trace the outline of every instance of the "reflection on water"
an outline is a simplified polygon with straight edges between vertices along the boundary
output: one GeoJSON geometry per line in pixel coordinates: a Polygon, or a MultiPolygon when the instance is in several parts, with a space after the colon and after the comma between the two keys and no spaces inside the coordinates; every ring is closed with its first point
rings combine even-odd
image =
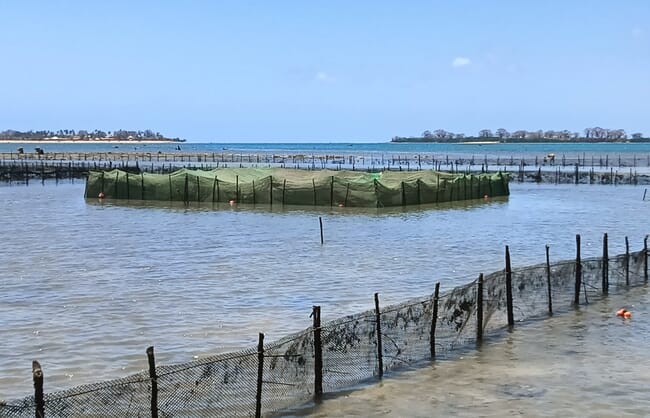
{"type": "Polygon", "coordinates": [[[31,392],[31,361],[38,358],[45,370],[47,391],[124,375],[146,368],[145,347],[155,345],[159,364],[183,362],[198,356],[255,345],[258,331],[266,332],[267,342],[310,325],[311,305],[322,305],[323,320],[373,308],[373,292],[380,292],[382,305],[432,293],[436,281],[442,282],[442,290],[473,280],[479,273],[503,269],[503,247],[509,244],[514,267],[544,262],[544,244],[551,245],[551,260],[573,257],[576,233],[582,233],[583,257],[599,255],[602,232],[610,232],[610,254],[624,251],[624,236],[629,234],[632,250],[640,248],[645,231],[644,221],[650,205],[642,200],[643,189],[631,187],[512,184],[509,199],[444,204],[436,207],[375,209],[229,206],[189,206],[143,202],[103,202],[83,199],[84,184],[69,184],[0,187],[0,235],[6,240],[0,259],[2,267],[0,297],[0,399],[22,396],[31,392]],[[325,245],[321,246],[318,217],[323,217],[325,245]]]}
{"type": "Polygon", "coordinates": [[[417,205],[401,206],[394,206],[382,208],[323,206],[296,205],[242,204],[231,204],[224,202],[191,202],[187,203],[176,201],[128,200],[118,200],[91,198],[85,199],[89,205],[114,206],[130,208],[165,209],[188,211],[234,211],[264,213],[304,213],[319,216],[324,214],[343,215],[389,216],[399,214],[415,214],[419,212],[472,209],[481,206],[507,203],[509,196],[501,196],[497,197],[417,205]]]}

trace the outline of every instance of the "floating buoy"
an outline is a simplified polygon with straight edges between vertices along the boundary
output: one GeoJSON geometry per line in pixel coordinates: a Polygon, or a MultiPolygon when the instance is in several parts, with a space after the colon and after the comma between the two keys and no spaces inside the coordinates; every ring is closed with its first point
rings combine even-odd
{"type": "Polygon", "coordinates": [[[486,194],[485,196],[484,194],[484,200],[488,200],[489,198],[490,197],[486,194]]]}
{"type": "Polygon", "coordinates": [[[234,200],[230,200],[229,203],[231,206],[235,205],[236,203],[236,201],[234,200]]]}
{"type": "Polygon", "coordinates": [[[105,198],[105,194],[102,192],[100,192],[98,196],[99,199],[101,199],[105,198]]]}
{"type": "Polygon", "coordinates": [[[339,203],[338,206],[340,207],[344,207],[344,204],[343,203],[339,203]]]}
{"type": "Polygon", "coordinates": [[[616,315],[622,317],[626,319],[630,319],[632,316],[631,312],[623,308],[620,308],[616,313],[616,315]]]}

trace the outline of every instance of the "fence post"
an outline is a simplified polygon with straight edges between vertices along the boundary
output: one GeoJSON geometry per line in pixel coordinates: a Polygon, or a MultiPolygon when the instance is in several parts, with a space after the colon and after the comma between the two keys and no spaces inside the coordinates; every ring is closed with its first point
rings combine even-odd
{"type": "Polygon", "coordinates": [[[321,245],[325,244],[324,243],[323,228],[323,226],[322,217],[319,216],[320,232],[320,237],[321,245]]]}
{"type": "Polygon", "coordinates": [[[603,245],[602,268],[602,291],[604,295],[608,295],[608,281],[609,277],[608,272],[609,268],[608,251],[608,235],[606,232],[603,237],[603,245]]]}
{"type": "Polygon", "coordinates": [[[552,295],[551,276],[551,272],[549,252],[549,245],[546,245],[545,250],[546,248],[546,267],[547,279],[548,301],[548,305],[549,315],[553,315],[552,306],[552,295]]]}
{"type": "Polygon", "coordinates": [[[240,196],[239,181],[239,177],[240,176],[236,175],[236,195],[235,199],[238,204],[240,201],[240,196]]]}
{"type": "Polygon", "coordinates": [[[629,286],[629,270],[630,272],[629,264],[630,260],[629,241],[627,235],[625,238],[625,245],[626,249],[625,256],[625,272],[626,286],[629,286]]]}
{"type": "Polygon", "coordinates": [[[430,334],[430,355],[432,360],[435,359],[435,334],[438,316],[438,312],[439,294],[440,283],[438,282],[435,286],[433,301],[433,310],[431,323],[430,334]]]}
{"type": "Polygon", "coordinates": [[[476,300],[477,308],[476,317],[477,325],[476,336],[477,342],[481,342],[483,335],[483,293],[484,277],[482,272],[479,276],[477,286],[477,302],[476,300]]]}
{"type": "Polygon", "coordinates": [[[146,353],[148,358],[149,374],[151,381],[151,414],[152,418],[158,418],[158,397],[157,378],[155,366],[154,348],[155,347],[151,346],[146,349],[146,353]]]}
{"type": "Polygon", "coordinates": [[[580,245],[581,239],[580,234],[576,234],[576,259],[575,282],[575,287],[574,304],[579,306],[579,300],[581,284],[582,274],[581,260],[580,249],[580,245]]]}
{"type": "Polygon", "coordinates": [[[313,306],[313,322],[314,344],[314,354],[315,358],[314,367],[314,394],[315,402],[321,402],[323,393],[322,384],[322,374],[323,368],[321,332],[321,310],[320,306],[313,306]]]}
{"type": "Polygon", "coordinates": [[[643,240],[643,277],[647,283],[648,279],[648,237],[647,234],[643,240]]]}
{"type": "Polygon", "coordinates": [[[35,394],[35,418],[45,418],[44,407],[44,401],[43,384],[44,376],[39,362],[35,360],[32,363],[32,367],[33,379],[35,394]]]}
{"type": "Polygon", "coordinates": [[[379,378],[383,378],[383,354],[382,345],[381,322],[381,317],[379,305],[379,298],[378,293],[374,293],[375,307],[376,322],[377,342],[378,366],[378,374],[379,378]]]}
{"type": "Polygon", "coordinates": [[[262,388],[263,375],[264,359],[264,344],[263,346],[264,338],[264,334],[259,332],[258,351],[258,376],[257,381],[256,402],[256,406],[255,417],[260,418],[261,416],[262,388]]]}
{"type": "MultiPolygon", "coordinates": [[[[188,187],[189,178],[187,173],[185,174],[184,193],[184,202],[186,205],[189,204],[188,187]]],[[[127,178],[128,180],[128,177],[127,178]]]]}
{"type": "Polygon", "coordinates": [[[505,253],[506,261],[506,266],[505,270],[506,276],[506,282],[507,316],[508,326],[513,327],[514,325],[513,300],[512,289],[512,277],[511,262],[510,257],[509,246],[506,246],[506,255],[505,253]]]}
{"type": "Polygon", "coordinates": [[[285,203],[285,199],[286,183],[286,177],[283,181],[282,198],[282,204],[284,207],[285,203]]]}

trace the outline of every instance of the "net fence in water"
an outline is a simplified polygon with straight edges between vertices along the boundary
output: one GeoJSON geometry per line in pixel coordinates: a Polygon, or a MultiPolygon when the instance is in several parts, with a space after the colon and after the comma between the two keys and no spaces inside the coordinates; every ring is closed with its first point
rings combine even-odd
{"type": "Polygon", "coordinates": [[[508,174],[498,173],[486,174],[450,174],[431,170],[417,171],[390,171],[375,173],[354,171],[308,170],[273,168],[218,168],[211,170],[198,170],[182,169],[167,175],[144,173],[136,174],[118,170],[90,172],[86,183],[85,196],[118,199],[226,203],[306,205],[321,206],[384,207],[447,202],[509,195],[508,174]]]}
{"type": "Polygon", "coordinates": [[[515,322],[547,317],[550,312],[565,312],[575,307],[576,297],[581,305],[612,293],[647,283],[648,277],[647,249],[606,259],[602,257],[545,264],[491,273],[483,278],[441,293],[410,300],[403,303],[343,317],[320,325],[320,308],[314,308],[314,326],[266,345],[262,335],[258,347],[237,352],[217,355],[188,363],[158,367],[123,378],[47,394],[40,400],[33,396],[0,404],[0,417],[32,417],[39,410],[49,417],[142,417],[251,416],[275,414],[307,403],[325,393],[333,393],[376,378],[388,371],[416,366],[433,358],[452,357],[461,350],[471,348],[479,337],[478,317],[482,317],[482,336],[508,328],[508,284],[511,279],[512,313],[515,322]],[[479,294],[479,281],[483,291],[479,294]]]}

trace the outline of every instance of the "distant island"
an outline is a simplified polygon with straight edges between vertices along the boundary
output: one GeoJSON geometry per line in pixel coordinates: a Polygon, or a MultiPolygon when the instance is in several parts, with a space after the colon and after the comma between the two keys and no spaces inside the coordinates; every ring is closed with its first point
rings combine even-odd
{"type": "Polygon", "coordinates": [[[114,141],[135,142],[139,141],[174,142],[185,142],[185,139],[175,138],[169,138],[157,132],[151,130],[135,131],[124,130],[108,131],[97,130],[89,131],[85,130],[63,129],[65,130],[51,131],[47,130],[37,131],[32,130],[23,132],[15,130],[10,130],[0,131],[0,141],[41,141],[46,142],[50,141],[54,142],[59,141],[85,141],[89,142],[114,141]]]}
{"type": "Polygon", "coordinates": [[[550,130],[539,130],[535,131],[519,130],[511,132],[503,128],[494,131],[487,129],[480,130],[477,136],[467,136],[462,133],[454,133],[439,129],[433,131],[425,130],[420,137],[402,137],[396,136],[392,138],[390,142],[412,142],[421,143],[425,142],[440,143],[535,143],[580,142],[650,142],[650,137],[645,137],[642,133],[638,132],[628,135],[624,129],[606,129],[598,127],[585,128],[582,133],[565,130],[558,131],[550,130]]]}

